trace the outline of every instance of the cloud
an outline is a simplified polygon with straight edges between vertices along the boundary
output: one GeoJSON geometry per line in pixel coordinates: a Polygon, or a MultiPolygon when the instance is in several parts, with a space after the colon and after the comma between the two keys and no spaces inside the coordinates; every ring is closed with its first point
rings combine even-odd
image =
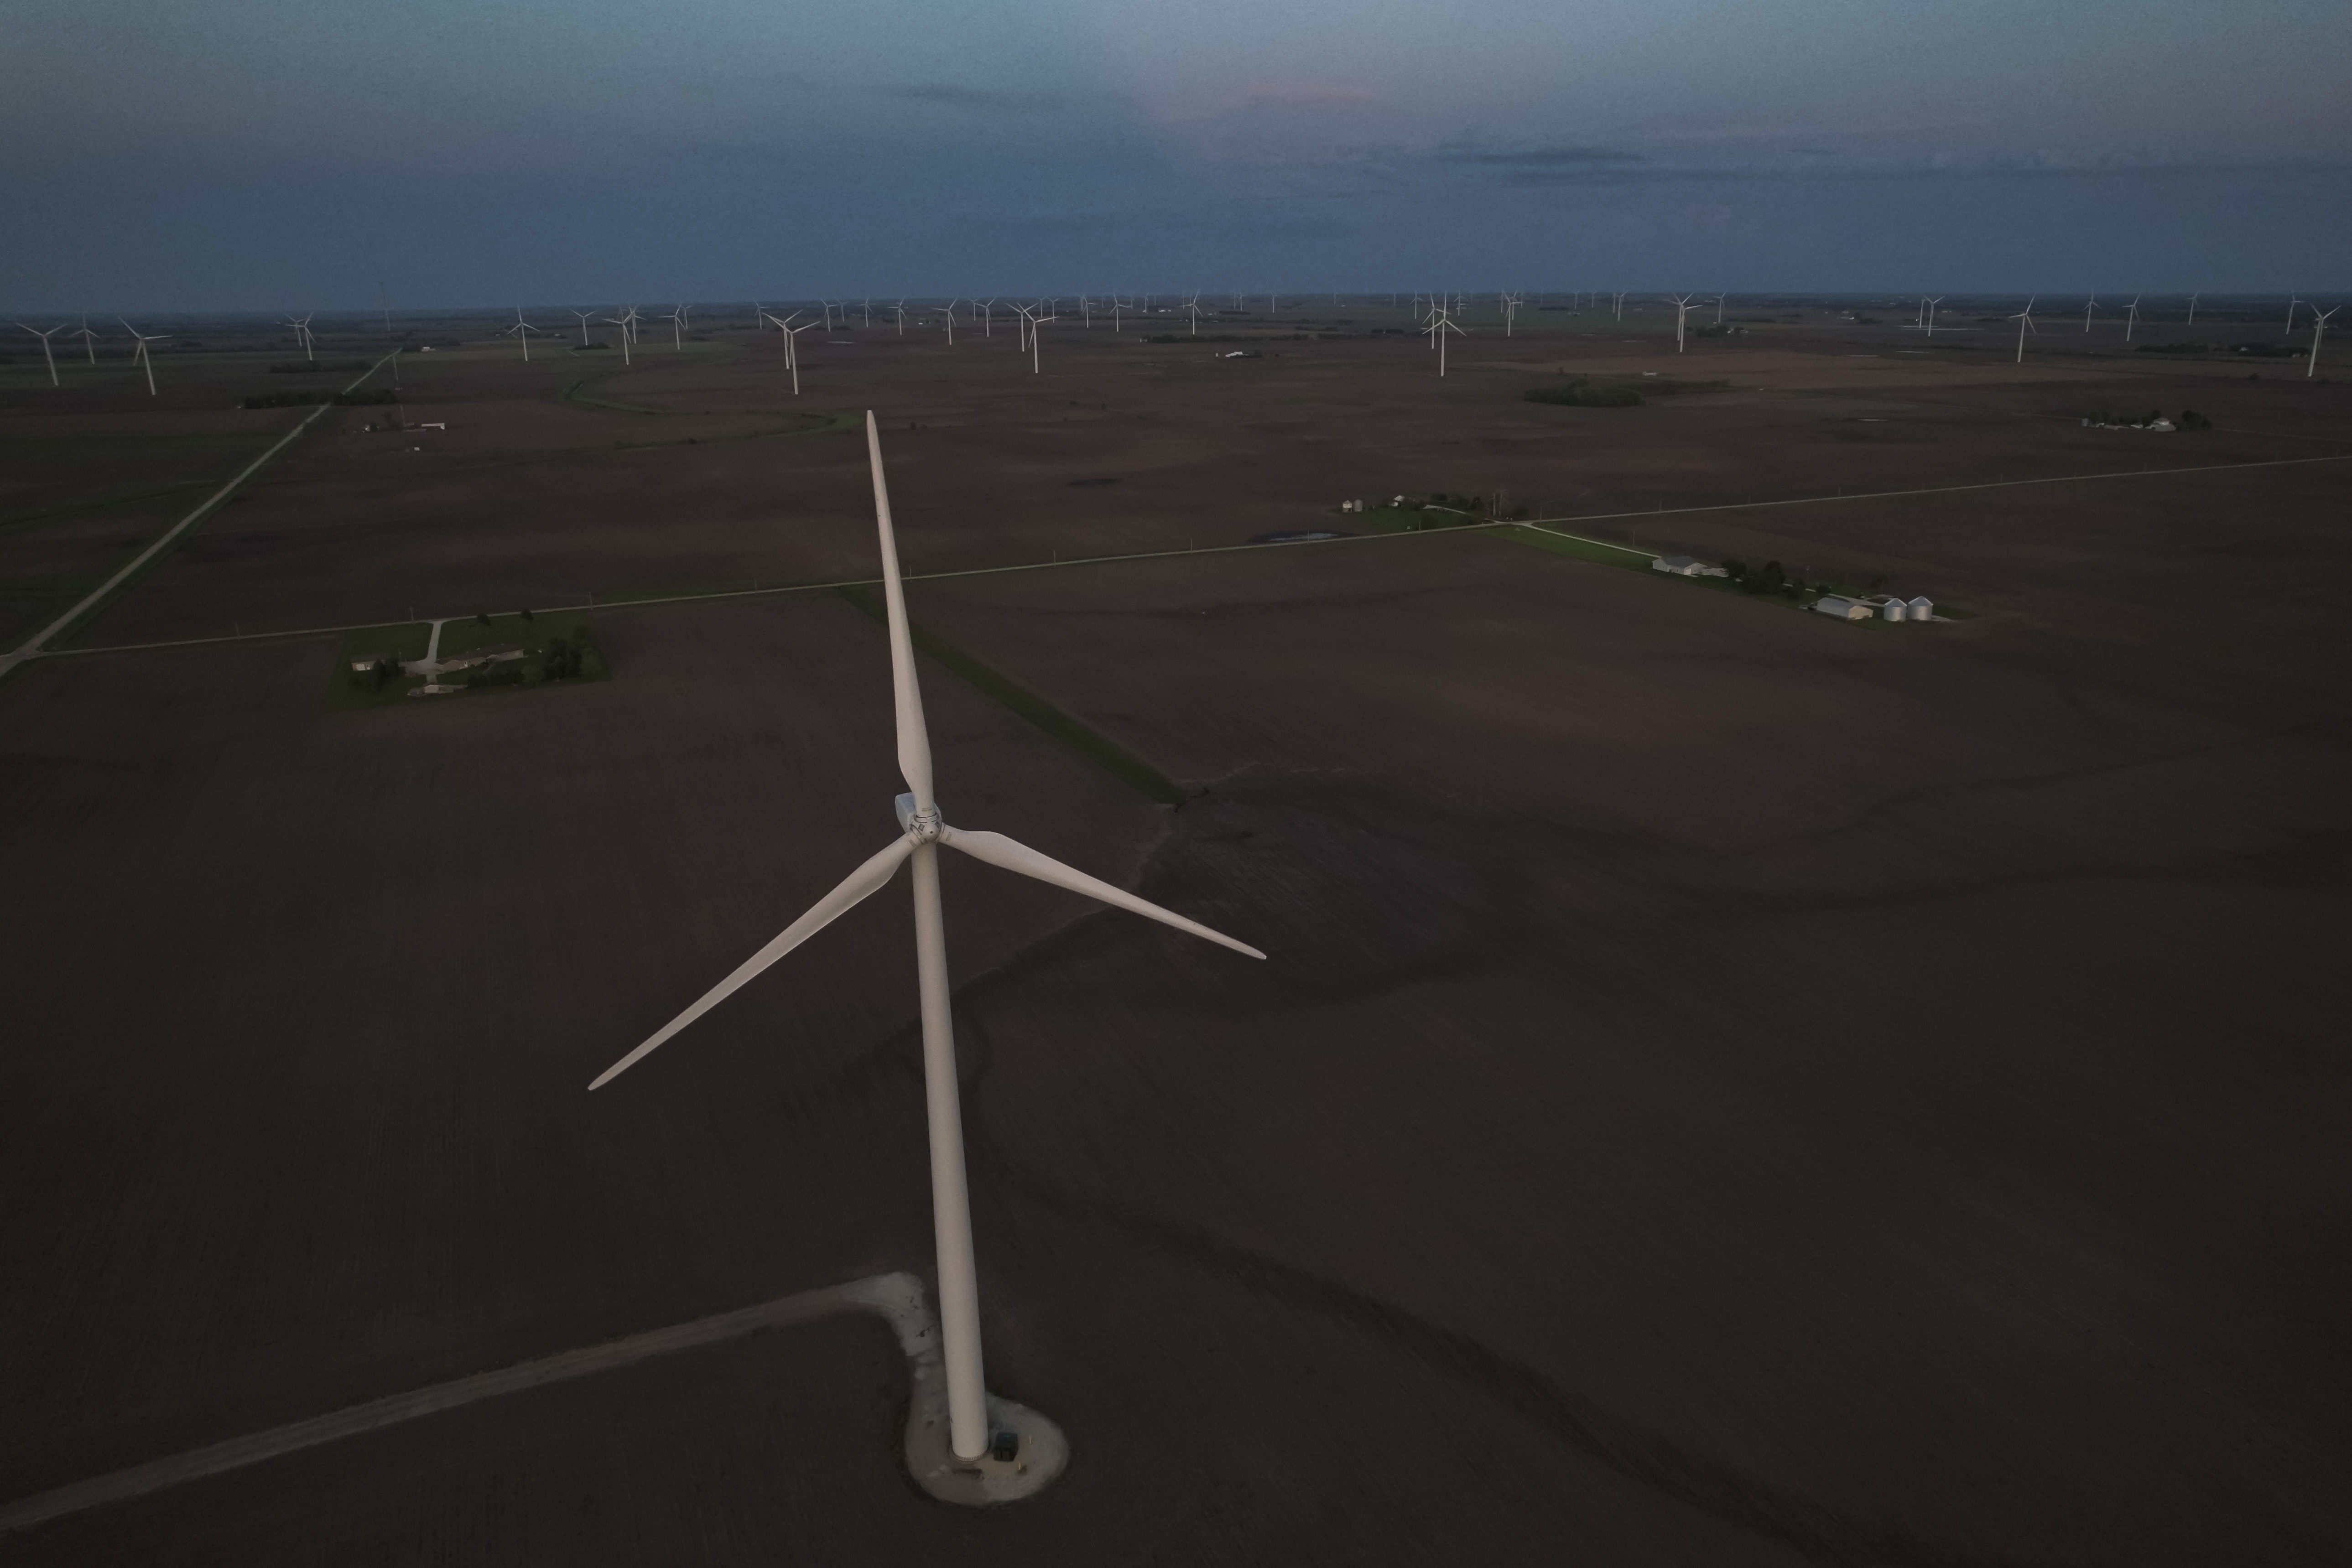
{"type": "Polygon", "coordinates": [[[1647,162],[1643,154],[1601,146],[1562,146],[1514,151],[1495,151],[1459,146],[1438,147],[1433,155],[1438,161],[1470,163],[1512,169],[1590,169],[1597,167],[1617,167],[1647,162]]]}
{"type": "Polygon", "coordinates": [[[883,86],[876,90],[887,96],[982,112],[1023,114],[1053,111],[1066,107],[1066,100],[1050,94],[998,91],[940,81],[883,86]]]}

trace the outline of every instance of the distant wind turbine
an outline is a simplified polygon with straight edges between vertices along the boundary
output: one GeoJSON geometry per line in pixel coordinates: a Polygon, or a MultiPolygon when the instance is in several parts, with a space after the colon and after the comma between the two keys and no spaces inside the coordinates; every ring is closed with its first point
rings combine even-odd
{"type": "Polygon", "coordinates": [[[1197,291],[1185,301],[1185,308],[1189,313],[1191,324],[1191,336],[1197,337],[1199,308],[1199,296],[1197,291]]]}
{"type": "Polygon", "coordinates": [[[86,317],[83,317],[75,335],[84,340],[88,362],[94,366],[96,362],[95,358],[94,346],[99,335],[88,328],[86,317]]]}
{"type": "Polygon", "coordinates": [[[2200,296],[2197,293],[2193,293],[2189,298],[2187,320],[2187,324],[2193,326],[2194,317],[2198,302],[2200,296]]]}
{"type": "Polygon", "coordinates": [[[134,359],[143,366],[151,396],[157,395],[152,356],[148,344],[156,341],[168,340],[169,335],[144,335],[131,328],[127,322],[117,318],[136,340],[134,359]]]}
{"type": "Polygon", "coordinates": [[[2010,318],[2020,322],[2020,330],[2017,348],[2016,362],[2022,363],[2024,341],[2027,333],[2033,330],[2038,336],[2038,329],[2034,328],[2032,318],[2032,308],[2038,296],[2030,298],[2028,305],[2022,312],[2010,318]]]}
{"type": "Polygon", "coordinates": [[[1256,949],[1064,864],[999,833],[950,827],[934,798],[932,762],[905,603],[877,424],[869,411],[866,428],[891,655],[899,767],[908,789],[895,802],[902,834],[692,1005],[592,1082],[591,1092],[614,1080],[796,947],[890,882],[902,862],[911,866],[941,1339],[953,1452],[963,1460],[976,1460],[992,1444],[977,1295],[977,1283],[938,859],[942,845],[988,863],[1145,916],[1252,957],[1265,957],[1256,949]]]}
{"type": "Polygon", "coordinates": [[[1717,312],[1715,319],[1717,325],[1722,324],[1725,306],[1727,296],[1719,292],[1716,298],[1717,312]]]}
{"type": "Polygon", "coordinates": [[[525,321],[520,308],[517,308],[517,325],[507,329],[502,335],[514,335],[520,338],[522,348],[522,359],[525,363],[530,362],[529,338],[531,333],[544,331],[525,321]]]}
{"type": "Polygon", "coordinates": [[[893,308],[897,322],[898,335],[904,336],[906,312],[904,307],[905,303],[902,298],[893,308]]]}
{"type": "Polygon", "coordinates": [[[613,317],[609,316],[603,319],[621,328],[619,335],[625,356],[625,368],[632,363],[631,340],[626,319],[621,317],[613,317]]]}
{"type": "Polygon", "coordinates": [[[943,308],[942,312],[947,334],[947,346],[952,347],[953,343],[954,315],[953,308],[955,301],[951,298],[943,308]]]}
{"type": "Polygon", "coordinates": [[[2092,319],[2092,312],[2096,301],[2094,294],[2086,304],[2084,331],[2087,334],[2091,331],[2092,319]]]}
{"type": "Polygon", "coordinates": [[[682,334],[685,319],[684,307],[678,307],[663,318],[672,321],[674,336],[674,350],[682,350],[682,334]]]}
{"type": "Polygon", "coordinates": [[[984,338],[992,340],[992,308],[996,298],[992,297],[987,300],[978,302],[978,307],[983,314],[983,323],[984,338]]]}
{"type": "Polygon", "coordinates": [[[2298,296],[2291,291],[2284,329],[2292,331],[2296,310],[2302,303],[2298,296]]]}
{"type": "Polygon", "coordinates": [[[2315,303],[2312,307],[2314,324],[2312,345],[2307,357],[2306,378],[2314,377],[2319,356],[2322,338],[2329,319],[2342,308],[2341,304],[2323,314],[2319,311],[2315,303]]]}
{"type": "Polygon", "coordinates": [[[1446,373],[1445,334],[1466,335],[1465,330],[1455,325],[1447,308],[1442,305],[1433,306],[1426,329],[1440,357],[1440,374],[1443,379],[1446,373]]]}
{"type": "Polygon", "coordinates": [[[2127,305],[2126,329],[2126,342],[2131,342],[2136,328],[2138,304],[2141,296],[2136,294],[2133,300],[2127,305]]]}
{"type": "Polygon", "coordinates": [[[311,317],[307,316],[298,319],[289,316],[285,321],[297,332],[298,344],[305,349],[307,360],[315,364],[315,354],[309,325],[311,317]]]}
{"type": "Polygon", "coordinates": [[[55,363],[51,345],[51,338],[53,334],[66,330],[68,324],[62,323],[45,331],[33,329],[21,322],[16,322],[20,329],[36,337],[42,342],[47,367],[54,388],[61,384],[55,363]]]}
{"type": "Polygon", "coordinates": [[[1676,340],[1678,353],[1685,352],[1685,326],[1689,305],[1694,296],[1668,297],[1677,308],[1676,340]]]}
{"type": "Polygon", "coordinates": [[[581,342],[584,347],[588,342],[588,328],[590,320],[596,313],[593,310],[581,310],[573,309],[569,312],[577,316],[580,324],[581,342]]]}
{"type": "Polygon", "coordinates": [[[1943,297],[1933,297],[1926,298],[1926,336],[1931,339],[1933,335],[1936,308],[1943,297]]]}

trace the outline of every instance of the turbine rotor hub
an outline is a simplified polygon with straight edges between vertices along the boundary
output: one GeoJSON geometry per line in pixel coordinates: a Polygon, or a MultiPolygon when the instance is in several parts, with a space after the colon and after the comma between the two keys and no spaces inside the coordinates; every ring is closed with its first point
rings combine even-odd
{"type": "Polygon", "coordinates": [[[932,843],[937,841],[945,824],[940,809],[936,803],[927,811],[918,811],[915,808],[913,795],[902,792],[896,800],[897,815],[903,831],[913,836],[918,843],[932,843]]]}

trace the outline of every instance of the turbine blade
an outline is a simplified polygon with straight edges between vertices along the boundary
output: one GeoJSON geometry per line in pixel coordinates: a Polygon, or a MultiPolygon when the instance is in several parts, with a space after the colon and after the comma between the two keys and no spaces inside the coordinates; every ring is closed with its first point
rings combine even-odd
{"type": "Polygon", "coordinates": [[[592,1092],[618,1076],[821,929],[884,886],[914,849],[914,839],[903,836],[866,862],[825,897],[682,1013],[600,1075],[588,1086],[592,1092]]]}
{"type": "Polygon", "coordinates": [[[1260,960],[1266,956],[1263,952],[1078,871],[997,832],[956,829],[941,825],[940,841],[983,862],[1092,897],[1099,901],[1155,920],[1260,960]]]}
{"type": "Polygon", "coordinates": [[[934,806],[930,753],[911,646],[877,423],[869,409],[866,430],[890,639],[899,766],[919,811],[929,812],[934,806]]]}

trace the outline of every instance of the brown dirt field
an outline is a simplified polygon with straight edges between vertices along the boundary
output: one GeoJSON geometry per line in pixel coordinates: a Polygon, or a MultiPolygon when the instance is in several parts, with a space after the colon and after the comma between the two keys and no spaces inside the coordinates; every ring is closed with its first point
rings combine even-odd
{"type": "MultiPolygon", "coordinates": [[[[1203,792],[1160,810],[933,666],[924,672],[945,805],[1267,947],[1263,966],[951,860],[949,891],[992,1385],[1066,1424],[1074,1468],[1033,1504],[979,1518],[922,1500],[896,1456],[905,1372],[873,1324],[797,1328],[485,1406],[61,1521],[5,1542],[10,1561],[1396,1563],[2333,1563],[2346,1556],[2352,1075],[2345,1059],[2347,688],[2324,591],[2342,570],[2347,464],[1654,518],[1680,547],[1886,572],[1980,612],[1956,625],[1870,629],[1459,532],[916,583],[917,621],[1203,792]]],[[[888,1268],[929,1269],[905,895],[886,892],[606,1092],[583,1083],[885,841],[895,790],[881,630],[833,595],[600,612],[611,683],[413,712],[322,713],[331,643],[313,639],[43,661],[0,684],[0,1500],[400,1389],[888,1268]]],[[[1436,382],[1402,341],[1262,340],[1259,361],[1047,334],[1045,377],[1021,375],[1008,344],[809,346],[815,407],[882,406],[909,565],[929,571],[1334,525],[1340,496],[1497,488],[1591,510],[2084,470],[2118,451],[2265,458],[2328,450],[2345,390],[2090,358],[2026,374],[1899,359],[1894,335],[1828,327],[1694,350],[1790,383],[1592,411],[1519,402],[1546,364],[1634,364],[1623,348],[1554,324],[1436,382]],[[2081,429],[2077,402],[2146,406],[2151,380],[2220,422],[2201,444],[2081,429]]],[[[85,641],[502,606],[542,586],[586,592],[874,570],[859,443],[777,433],[775,344],[714,341],[593,392],[705,413],[630,414],[556,401],[581,371],[457,351],[403,372],[453,427],[415,462],[362,434],[320,434],[100,619],[85,641]]]]}

